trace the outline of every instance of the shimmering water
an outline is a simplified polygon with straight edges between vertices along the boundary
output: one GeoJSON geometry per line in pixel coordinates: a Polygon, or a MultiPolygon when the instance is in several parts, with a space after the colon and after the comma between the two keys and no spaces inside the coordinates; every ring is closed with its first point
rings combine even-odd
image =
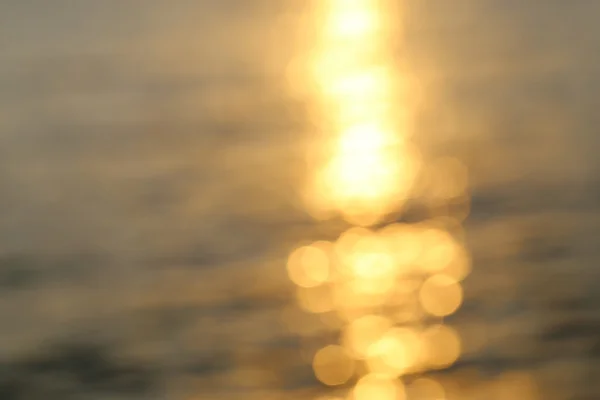
{"type": "MultiPolygon", "coordinates": [[[[312,166],[305,156],[314,152],[318,127],[307,82],[290,80],[289,65],[311,41],[315,21],[304,1],[231,1],[77,1],[0,1],[0,399],[154,399],[309,399],[328,392],[315,378],[309,363],[315,349],[333,341],[318,319],[295,311],[293,286],[286,274],[286,257],[296,246],[316,240],[333,240],[349,226],[341,221],[317,222],[307,213],[302,194],[312,166]]],[[[467,244],[473,258],[473,272],[464,283],[464,303],[450,321],[463,336],[463,356],[453,367],[434,376],[448,387],[449,399],[527,398],[529,379],[534,379],[542,399],[596,399],[600,394],[600,299],[597,291],[600,230],[596,126],[600,81],[599,34],[595,21],[600,5],[589,1],[410,1],[399,9],[405,23],[403,44],[394,49],[398,61],[418,78],[420,90],[411,92],[418,111],[413,139],[426,160],[442,155],[457,157],[469,167],[472,209],[465,224],[467,244]]],[[[398,220],[416,221],[425,217],[422,204],[414,202],[398,220]]]]}

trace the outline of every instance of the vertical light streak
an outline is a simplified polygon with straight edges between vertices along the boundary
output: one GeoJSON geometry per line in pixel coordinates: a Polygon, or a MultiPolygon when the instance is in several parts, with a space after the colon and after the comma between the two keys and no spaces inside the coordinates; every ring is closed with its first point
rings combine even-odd
{"type": "Polygon", "coordinates": [[[395,71],[393,47],[397,33],[397,20],[390,11],[390,1],[376,0],[333,0],[322,2],[320,41],[316,47],[312,70],[321,106],[325,113],[322,128],[331,141],[331,145],[323,163],[316,174],[311,193],[311,204],[317,212],[332,212],[341,214],[349,222],[359,225],[370,225],[379,221],[388,213],[399,208],[407,195],[416,172],[417,162],[408,140],[408,128],[405,123],[408,111],[402,101],[404,82],[395,71]]]}
{"type": "MultiPolygon", "coordinates": [[[[350,395],[353,400],[396,400],[405,398],[405,389],[400,378],[406,374],[448,367],[460,356],[460,339],[452,328],[442,324],[440,319],[456,312],[464,298],[460,282],[470,270],[469,258],[458,240],[432,223],[424,222],[414,225],[390,224],[377,232],[367,227],[383,222],[390,213],[400,211],[419,172],[419,158],[410,141],[410,116],[408,78],[400,72],[394,52],[400,33],[396,0],[323,0],[318,11],[318,37],[310,68],[316,91],[314,97],[320,111],[319,128],[325,155],[318,164],[307,196],[309,208],[316,216],[339,215],[354,226],[345,232],[333,243],[319,241],[291,252],[288,263],[289,278],[298,286],[298,301],[304,310],[318,314],[335,312],[341,323],[340,344],[327,347],[316,354],[313,364],[317,378],[327,385],[336,386],[352,381],[357,382],[350,395]]],[[[464,195],[466,177],[462,176],[460,195],[464,195]]]]}

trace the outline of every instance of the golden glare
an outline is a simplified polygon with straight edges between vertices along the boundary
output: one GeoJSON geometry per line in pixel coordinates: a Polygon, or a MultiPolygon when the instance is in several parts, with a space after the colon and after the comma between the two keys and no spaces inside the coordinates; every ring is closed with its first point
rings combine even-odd
{"type": "Polygon", "coordinates": [[[329,260],[328,254],[321,248],[313,245],[309,246],[304,246],[297,249],[289,256],[287,265],[289,278],[298,286],[307,288],[317,286],[323,284],[328,280],[330,271],[329,260]]]}
{"type": "Polygon", "coordinates": [[[315,375],[319,381],[326,385],[331,386],[343,385],[350,380],[354,372],[354,363],[346,351],[340,346],[331,345],[319,350],[315,355],[313,361],[313,368],[315,375]]]}
{"type": "Polygon", "coordinates": [[[338,213],[349,222],[364,226],[373,224],[402,204],[408,194],[418,166],[416,153],[406,141],[408,134],[404,107],[397,107],[401,103],[403,85],[390,60],[394,56],[383,51],[388,38],[386,34],[389,16],[384,11],[383,3],[375,0],[330,1],[323,11],[324,32],[314,60],[314,77],[321,101],[327,112],[328,119],[332,122],[335,139],[326,160],[317,174],[310,200],[311,205],[321,211],[331,210],[338,213]]]}
{"type": "Polygon", "coordinates": [[[368,229],[361,227],[353,227],[344,232],[338,239],[334,245],[335,251],[338,257],[342,258],[346,257],[354,252],[354,248],[360,240],[364,238],[373,236],[375,233],[368,229]]]}
{"type": "MultiPolygon", "coordinates": [[[[318,242],[297,248],[289,256],[287,266],[288,277],[296,286],[296,302],[301,309],[312,314],[331,331],[340,332],[340,345],[328,346],[318,351],[313,360],[314,372],[319,381],[330,386],[347,384],[356,373],[358,381],[348,397],[353,400],[405,400],[407,396],[400,377],[448,367],[460,357],[461,343],[455,329],[445,325],[426,326],[430,317],[443,318],[456,312],[463,301],[463,290],[460,283],[471,271],[471,260],[464,246],[461,224],[468,211],[467,203],[468,177],[466,166],[454,158],[441,158],[422,169],[422,156],[411,141],[414,94],[407,91],[413,86],[412,79],[402,72],[393,45],[399,37],[400,15],[393,0],[327,0],[317,3],[318,35],[305,70],[309,71],[313,93],[319,139],[309,157],[311,168],[310,181],[305,196],[308,212],[317,219],[339,218],[352,225],[333,242],[318,242]],[[422,200],[431,219],[410,224],[389,222],[403,211],[405,203],[422,200]],[[418,177],[419,188],[413,187],[418,177]]],[[[417,379],[410,386],[416,400],[444,400],[445,393],[440,384],[430,379],[417,379]]]]}
{"type": "Polygon", "coordinates": [[[422,341],[418,334],[415,330],[408,328],[397,328],[392,329],[386,333],[385,338],[394,342],[402,345],[404,350],[404,356],[403,360],[396,360],[389,354],[384,356],[384,359],[387,364],[397,368],[401,367],[407,370],[409,370],[417,366],[421,357],[423,345],[422,341]]]}
{"type": "Polygon", "coordinates": [[[332,296],[332,293],[329,287],[322,285],[322,286],[306,288],[304,287],[298,287],[296,292],[298,304],[304,311],[317,314],[328,312],[334,310],[334,300],[332,296]]]}
{"type": "Polygon", "coordinates": [[[457,245],[450,234],[440,229],[431,228],[426,230],[421,234],[422,246],[423,251],[420,257],[419,263],[422,269],[427,272],[434,272],[442,270],[450,264],[457,255],[457,245]]]}
{"type": "MultiPolygon", "coordinates": [[[[354,99],[358,100],[359,95],[384,101],[387,96],[391,96],[388,89],[390,81],[389,73],[386,70],[379,68],[368,70],[361,70],[354,74],[341,76],[336,79],[332,79],[324,88],[329,96],[338,96],[346,102],[350,102],[354,99]]],[[[381,143],[382,139],[388,138],[394,136],[385,131],[372,126],[358,125],[354,125],[347,131],[343,133],[340,139],[343,143],[348,135],[351,139],[353,134],[360,132],[361,134],[370,133],[375,140],[369,140],[367,143],[371,149],[381,143]]],[[[369,121],[373,123],[377,121],[369,121]]]]}
{"type": "Polygon", "coordinates": [[[407,272],[410,271],[420,255],[423,251],[424,242],[419,237],[417,228],[404,224],[393,224],[384,228],[380,233],[381,237],[386,241],[388,246],[392,251],[395,261],[399,267],[407,272]]]}
{"type": "Polygon", "coordinates": [[[346,329],[343,335],[343,343],[353,356],[359,359],[365,359],[368,355],[369,347],[381,339],[387,330],[389,330],[392,324],[390,320],[384,317],[376,315],[367,315],[352,321],[346,329]]]}
{"type": "Polygon", "coordinates": [[[370,372],[380,375],[392,377],[397,377],[402,375],[416,366],[419,360],[421,352],[421,342],[417,334],[409,329],[405,328],[393,328],[387,332],[377,341],[368,347],[367,364],[370,372]]]}
{"type": "Polygon", "coordinates": [[[395,275],[395,266],[394,261],[389,252],[379,238],[375,237],[366,237],[359,240],[353,250],[346,259],[347,269],[351,274],[352,277],[367,279],[385,278],[389,280],[395,275]]]}
{"type": "Polygon", "coordinates": [[[424,332],[423,337],[425,341],[425,356],[427,365],[433,368],[444,368],[450,366],[457,360],[460,355],[461,349],[461,344],[460,339],[456,331],[451,327],[444,325],[435,325],[430,327],[424,332]]]}
{"type": "Polygon", "coordinates": [[[333,39],[352,39],[363,38],[379,28],[376,14],[374,13],[372,0],[335,0],[330,2],[331,6],[330,18],[328,26],[330,34],[333,39]]]}
{"type": "Polygon", "coordinates": [[[410,159],[398,160],[399,155],[393,149],[377,152],[364,151],[357,153],[341,153],[334,156],[321,172],[319,189],[320,203],[327,203],[342,214],[347,221],[357,225],[366,226],[376,223],[386,214],[393,210],[407,194],[410,188],[410,181],[415,167],[410,159]]]}
{"type": "Polygon", "coordinates": [[[405,390],[400,381],[391,378],[387,378],[376,374],[368,374],[360,379],[355,386],[353,393],[354,400],[405,400],[405,390]]]}
{"type": "Polygon", "coordinates": [[[433,316],[442,317],[450,315],[456,311],[462,303],[463,295],[461,286],[456,281],[449,277],[444,275],[434,275],[426,280],[422,286],[419,295],[420,302],[424,310],[433,316]]]}
{"type": "Polygon", "coordinates": [[[465,247],[456,247],[454,253],[454,258],[441,272],[445,275],[449,276],[457,281],[461,281],[467,277],[471,271],[472,266],[470,256],[464,248],[465,247]]]}

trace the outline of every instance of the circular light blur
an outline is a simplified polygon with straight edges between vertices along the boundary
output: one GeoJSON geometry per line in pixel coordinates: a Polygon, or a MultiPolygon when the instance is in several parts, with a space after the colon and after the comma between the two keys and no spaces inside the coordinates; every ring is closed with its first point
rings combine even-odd
{"type": "Polygon", "coordinates": [[[350,380],[354,372],[354,363],[345,350],[339,346],[331,345],[319,350],[315,355],[313,362],[313,368],[315,375],[319,381],[326,385],[331,386],[343,385],[350,380]]]}
{"type": "Polygon", "coordinates": [[[367,315],[352,321],[347,327],[343,337],[344,344],[353,356],[359,359],[367,358],[369,347],[381,339],[385,332],[389,330],[392,324],[390,320],[384,317],[376,315],[367,315]]]}
{"type": "Polygon", "coordinates": [[[450,264],[456,256],[456,243],[449,233],[441,230],[432,228],[427,230],[421,234],[422,246],[423,251],[420,257],[419,263],[422,269],[427,272],[435,272],[443,270],[446,266],[450,264]]]}
{"type": "Polygon", "coordinates": [[[325,285],[309,288],[299,287],[297,288],[296,292],[298,304],[304,311],[317,314],[328,312],[334,310],[334,303],[331,291],[329,287],[325,285]]]}
{"type": "Polygon", "coordinates": [[[290,279],[298,286],[308,288],[317,286],[322,284],[328,280],[330,272],[330,266],[328,254],[321,248],[315,245],[304,246],[297,249],[292,252],[288,259],[287,268],[290,279]]]}
{"type": "Polygon", "coordinates": [[[368,374],[361,378],[356,385],[353,392],[354,400],[405,400],[405,391],[403,386],[400,381],[374,374],[368,374]]]}
{"type": "Polygon", "coordinates": [[[459,283],[447,276],[443,275],[434,275],[426,280],[423,284],[419,292],[419,299],[424,310],[433,316],[442,317],[450,315],[456,311],[462,303],[463,295],[462,289],[459,283]]]}
{"type": "Polygon", "coordinates": [[[418,348],[418,344],[414,337],[412,337],[407,329],[396,328],[389,331],[379,340],[368,348],[367,363],[370,372],[382,376],[397,377],[402,375],[415,363],[417,354],[415,354],[418,348]]]}
{"type": "Polygon", "coordinates": [[[423,336],[426,344],[426,361],[428,365],[434,368],[445,368],[453,364],[457,360],[460,355],[461,349],[461,344],[460,339],[456,331],[451,327],[444,325],[435,325],[430,327],[425,331],[423,336]]]}

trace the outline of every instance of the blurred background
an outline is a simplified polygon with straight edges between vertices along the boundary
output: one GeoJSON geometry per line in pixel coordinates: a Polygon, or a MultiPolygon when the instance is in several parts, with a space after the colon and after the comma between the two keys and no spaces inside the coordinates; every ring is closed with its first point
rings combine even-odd
{"type": "MultiPolygon", "coordinates": [[[[335,238],[349,226],[341,220],[315,221],[306,211],[302,199],[315,127],[309,96],[300,95],[288,69],[310,42],[313,20],[307,1],[233,0],[170,1],[146,0],[0,0],[0,399],[311,399],[328,392],[314,377],[310,363],[319,321],[294,309],[294,288],[284,268],[289,253],[301,242],[335,238]]],[[[531,377],[542,399],[600,399],[600,213],[600,145],[596,130],[599,123],[600,61],[599,1],[406,0],[400,8],[405,25],[403,45],[397,55],[420,83],[414,140],[424,157],[455,156],[468,167],[470,178],[470,217],[463,223],[474,272],[464,281],[464,306],[451,318],[463,340],[463,355],[454,366],[436,374],[450,386],[448,399],[527,399],[505,381],[531,377]]]]}

